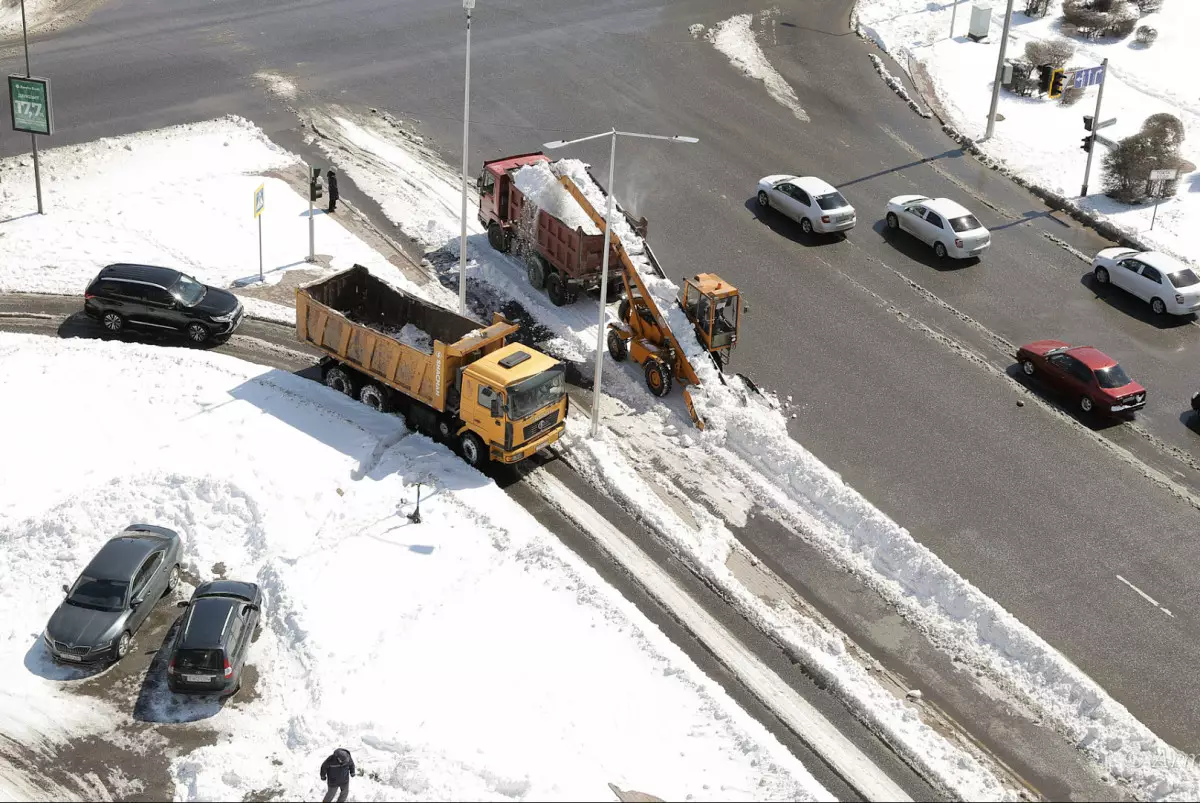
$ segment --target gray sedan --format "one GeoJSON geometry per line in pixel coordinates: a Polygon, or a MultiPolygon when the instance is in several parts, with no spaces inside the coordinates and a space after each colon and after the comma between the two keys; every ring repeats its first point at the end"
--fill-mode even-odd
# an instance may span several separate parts
{"type": "Polygon", "coordinates": [[[134,636],[158,601],[177,586],[180,576],[181,538],[173,530],[152,525],[134,524],[105,544],[72,586],[62,586],[68,596],[48,621],[43,637],[51,656],[58,662],[77,664],[118,661],[128,653],[134,636]]]}

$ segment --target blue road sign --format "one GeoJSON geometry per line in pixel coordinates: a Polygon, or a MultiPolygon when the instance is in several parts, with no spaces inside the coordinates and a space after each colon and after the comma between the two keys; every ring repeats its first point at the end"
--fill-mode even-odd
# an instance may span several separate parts
{"type": "Polygon", "coordinates": [[[1073,72],[1073,86],[1077,89],[1082,89],[1091,86],[1098,85],[1102,82],[1104,75],[1105,67],[1102,65],[1090,68],[1078,69],[1073,72]]]}

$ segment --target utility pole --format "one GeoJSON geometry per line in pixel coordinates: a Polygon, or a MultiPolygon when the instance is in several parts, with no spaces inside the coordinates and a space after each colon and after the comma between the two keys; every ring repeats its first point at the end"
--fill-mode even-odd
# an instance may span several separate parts
{"type": "MultiPolygon", "coordinates": [[[[1093,120],[1096,126],[1100,125],[1101,119],[1100,114],[1104,88],[1107,78],[1108,57],[1102,60],[1101,68],[1102,72],[1093,120]]],[[[1097,144],[1095,136],[1093,136],[1090,148],[1089,147],[1081,193],[1081,197],[1086,197],[1088,193],[1088,187],[1093,156],[1097,144]]]]}
{"type": "Polygon", "coordinates": [[[949,38],[953,38],[954,31],[955,27],[957,8],[959,0],[952,0],[952,16],[950,28],[949,38]]]}
{"type": "Polygon", "coordinates": [[[471,12],[475,5],[475,0],[463,0],[463,6],[466,12],[466,42],[464,99],[462,188],[461,209],[459,299],[459,314],[465,316],[467,312],[466,295],[467,227],[469,167],[469,108],[470,94],[471,12]]]}
{"type": "MultiPolygon", "coordinates": [[[[40,166],[36,134],[31,133],[32,152],[35,178],[35,188],[39,215],[44,214],[42,195],[40,181],[40,166]]],[[[26,19],[25,2],[21,0],[21,12],[26,72],[26,78],[31,78],[30,62],[26,19]]]]}
{"type": "Polygon", "coordinates": [[[983,139],[989,139],[993,136],[998,104],[999,94],[1003,77],[1004,62],[1013,12],[1014,0],[1008,0],[1005,16],[996,72],[986,130],[983,139]]]}

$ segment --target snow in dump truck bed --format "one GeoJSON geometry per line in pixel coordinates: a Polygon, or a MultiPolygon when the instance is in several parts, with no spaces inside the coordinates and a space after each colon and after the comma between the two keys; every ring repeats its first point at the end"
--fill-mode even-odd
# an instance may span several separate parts
{"type": "Polygon", "coordinates": [[[560,183],[548,163],[539,161],[522,167],[514,173],[514,180],[516,185],[526,197],[540,208],[558,219],[572,229],[582,228],[585,234],[594,235],[601,233],[579,204],[560,183]]]}

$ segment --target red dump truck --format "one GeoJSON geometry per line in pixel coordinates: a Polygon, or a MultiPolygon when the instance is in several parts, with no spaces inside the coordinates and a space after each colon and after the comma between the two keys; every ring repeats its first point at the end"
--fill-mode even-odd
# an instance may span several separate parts
{"type": "MultiPolygon", "coordinates": [[[[527,277],[536,289],[545,289],[552,303],[558,306],[574,303],[580,292],[597,288],[601,280],[604,239],[604,233],[588,234],[581,228],[573,228],[544,210],[525,209],[526,199],[514,180],[514,174],[522,167],[539,162],[552,162],[543,152],[533,152],[485,162],[477,183],[480,198],[478,216],[481,225],[487,228],[490,245],[498,251],[508,252],[517,238],[526,240],[527,277]]],[[[610,290],[619,284],[616,254],[610,253],[610,290]]],[[[644,237],[645,219],[632,222],[644,237]]],[[[564,186],[572,180],[564,177],[559,180],[564,186]]]]}
{"type": "Polygon", "coordinates": [[[392,287],[359,265],[296,289],[296,321],[298,338],[325,353],[321,367],[325,384],[382,412],[400,411],[411,429],[419,429],[436,438],[456,445],[468,463],[478,467],[490,461],[515,464],[558,440],[564,430],[568,407],[563,364],[523,344],[506,342],[519,328],[498,314],[487,327],[392,287]]]}

